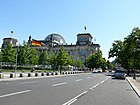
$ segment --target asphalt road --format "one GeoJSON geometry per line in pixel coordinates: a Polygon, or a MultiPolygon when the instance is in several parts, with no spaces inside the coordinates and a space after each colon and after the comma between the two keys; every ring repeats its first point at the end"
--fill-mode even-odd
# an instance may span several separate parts
{"type": "Polygon", "coordinates": [[[107,76],[103,74],[82,74],[78,75],[74,75],[61,77],[57,77],[38,79],[20,80],[14,81],[0,82],[0,105],[140,105],[140,100],[126,80],[113,79],[109,76],[107,76]]]}

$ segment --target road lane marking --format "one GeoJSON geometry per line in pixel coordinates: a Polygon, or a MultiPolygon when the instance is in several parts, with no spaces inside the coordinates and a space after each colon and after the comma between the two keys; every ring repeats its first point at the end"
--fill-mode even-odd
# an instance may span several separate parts
{"type": "Polygon", "coordinates": [[[82,79],[76,79],[78,80],[74,80],[78,82],[79,81],[84,80],[82,79]]]}
{"type": "Polygon", "coordinates": [[[101,84],[108,80],[110,77],[107,78],[100,82],[90,88],[90,90],[92,90],[99,86],[101,84]]]}
{"type": "Polygon", "coordinates": [[[63,78],[53,78],[55,79],[50,79],[53,80],[59,80],[63,78]]]}
{"type": "Polygon", "coordinates": [[[2,95],[1,94],[0,98],[2,98],[10,96],[16,95],[29,92],[32,90],[24,90],[26,91],[21,91],[13,93],[2,95]]]}
{"type": "Polygon", "coordinates": [[[70,100],[64,103],[63,105],[70,105],[76,101],[78,100],[78,98],[82,96],[88,92],[89,91],[85,91],[83,92],[70,100]]]}
{"type": "MultiPolygon", "coordinates": [[[[110,77],[107,78],[93,86],[88,90],[83,92],[75,97],[61,105],[70,105],[74,103],[74,102],[78,100],[78,98],[79,98],[87,93],[97,87],[101,84],[108,80],[110,77]]],[[[75,79],[75,81],[76,81],[76,80],[75,79]]]]}
{"type": "Polygon", "coordinates": [[[92,77],[87,77],[87,79],[90,79],[92,77]]]}
{"type": "Polygon", "coordinates": [[[99,83],[97,83],[97,84],[91,87],[90,90],[94,89],[95,88],[101,84],[99,83]]]}
{"type": "Polygon", "coordinates": [[[67,84],[67,82],[63,82],[63,83],[54,84],[52,85],[53,87],[62,85],[67,84]]]}
{"type": "Polygon", "coordinates": [[[30,81],[28,82],[23,82],[19,84],[26,84],[35,83],[39,81],[30,81]]]}
{"type": "Polygon", "coordinates": [[[101,84],[105,82],[104,80],[100,82],[101,84]]]}

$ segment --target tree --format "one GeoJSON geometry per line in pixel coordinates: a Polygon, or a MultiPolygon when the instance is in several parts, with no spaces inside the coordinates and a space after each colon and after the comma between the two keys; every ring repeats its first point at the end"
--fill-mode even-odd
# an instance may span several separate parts
{"type": "Polygon", "coordinates": [[[0,62],[2,62],[2,54],[0,50],[0,62]]]}
{"type": "Polygon", "coordinates": [[[50,64],[53,70],[58,70],[58,60],[57,56],[58,58],[58,53],[51,53],[53,54],[49,55],[48,60],[49,66],[50,64]]]}
{"type": "Polygon", "coordinates": [[[44,65],[48,64],[48,59],[46,51],[42,51],[44,52],[39,56],[39,60],[38,63],[44,65]]]}
{"type": "Polygon", "coordinates": [[[104,66],[105,65],[105,61],[102,57],[102,52],[100,51],[95,52],[97,53],[92,54],[88,57],[86,58],[85,65],[89,68],[96,68],[96,69],[104,66]]]}
{"type": "Polygon", "coordinates": [[[2,56],[2,62],[4,62],[15,63],[15,61],[16,51],[12,48],[11,44],[8,44],[6,48],[2,48],[2,52],[1,50],[2,56]]]}
{"type": "Polygon", "coordinates": [[[29,59],[29,64],[35,64],[33,65],[38,64],[38,57],[39,59],[38,55],[37,50],[33,48],[31,48],[30,47],[29,51],[28,55],[29,53],[28,59],[29,57],[28,61],[29,59]]]}
{"type": "Polygon", "coordinates": [[[68,57],[68,63],[69,65],[74,66],[75,62],[73,58],[69,56],[68,57]]]}
{"type": "MultiPolygon", "coordinates": [[[[112,57],[116,57],[115,61],[116,63],[120,63],[122,67],[127,68],[125,69],[129,69],[128,70],[133,68],[135,71],[135,69],[139,69],[140,65],[140,30],[137,26],[137,28],[133,28],[131,33],[125,38],[124,39],[123,43],[122,41],[115,41],[114,45],[113,43],[111,50],[110,48],[109,57],[109,58],[112,57]]],[[[128,74],[129,76],[129,73],[128,74]]]]}
{"type": "Polygon", "coordinates": [[[75,66],[79,68],[81,68],[83,65],[83,63],[82,63],[80,58],[78,58],[75,62],[75,66]]]}
{"type": "Polygon", "coordinates": [[[19,46],[18,51],[18,61],[17,59],[18,63],[19,64],[27,64],[29,60],[28,61],[29,57],[29,49],[27,45],[25,43],[23,46],[19,46]]]}
{"type": "Polygon", "coordinates": [[[65,48],[61,47],[59,52],[57,56],[58,64],[60,68],[60,72],[61,74],[62,66],[64,66],[68,65],[68,53],[63,49],[65,48]]]}
{"type": "Polygon", "coordinates": [[[113,44],[112,42],[112,47],[109,52],[109,58],[114,57],[118,57],[120,53],[120,51],[122,51],[123,46],[123,42],[120,40],[115,40],[113,44]]]}

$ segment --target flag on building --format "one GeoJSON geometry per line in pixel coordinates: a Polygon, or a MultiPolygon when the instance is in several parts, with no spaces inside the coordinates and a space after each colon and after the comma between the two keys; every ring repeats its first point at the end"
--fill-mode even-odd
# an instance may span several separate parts
{"type": "Polygon", "coordinates": [[[39,41],[32,39],[32,46],[43,46],[43,44],[39,41]]]}

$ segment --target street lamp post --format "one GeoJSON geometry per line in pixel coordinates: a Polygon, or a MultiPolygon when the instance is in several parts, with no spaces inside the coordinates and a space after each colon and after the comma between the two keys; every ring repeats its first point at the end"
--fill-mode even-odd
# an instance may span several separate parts
{"type": "Polygon", "coordinates": [[[16,52],[16,59],[15,72],[15,79],[16,77],[17,64],[18,60],[17,61],[18,55],[18,47],[17,45],[16,52]]]}
{"type": "Polygon", "coordinates": [[[134,48],[134,74],[133,79],[136,79],[136,73],[137,61],[137,55],[140,50],[139,46],[140,47],[139,41],[140,43],[140,39],[136,37],[136,48],[134,48]]]}

